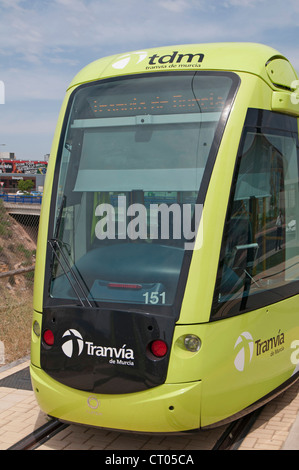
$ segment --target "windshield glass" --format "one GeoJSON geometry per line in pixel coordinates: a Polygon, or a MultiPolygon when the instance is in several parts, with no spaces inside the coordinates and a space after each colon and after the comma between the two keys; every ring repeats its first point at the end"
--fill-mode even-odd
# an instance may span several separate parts
{"type": "Polygon", "coordinates": [[[221,135],[230,107],[235,74],[208,72],[184,73],[179,74],[155,74],[107,80],[79,87],[73,95],[61,154],[57,164],[57,182],[55,210],[51,245],[54,255],[50,297],[60,299],[81,299],[84,291],[86,301],[166,306],[173,305],[185,251],[192,249],[202,207],[196,201],[217,129],[221,135]]]}

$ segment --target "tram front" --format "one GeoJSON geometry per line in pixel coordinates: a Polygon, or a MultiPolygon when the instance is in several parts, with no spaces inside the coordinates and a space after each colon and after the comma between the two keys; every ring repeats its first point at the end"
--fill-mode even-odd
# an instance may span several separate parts
{"type": "MultiPolygon", "coordinates": [[[[75,88],[70,96],[62,129],[53,178],[49,215],[42,312],[34,315],[42,323],[39,359],[33,347],[32,362],[32,380],[36,387],[38,400],[47,413],[65,420],[81,422],[100,426],[145,431],[170,431],[199,428],[200,381],[169,383],[167,376],[175,326],[179,318],[193,252],[197,247],[196,235],[201,222],[202,209],[219,146],[239,83],[238,75],[230,72],[193,70],[120,76],[86,83],[75,88]],[[44,385],[47,391],[41,394],[44,385]]],[[[193,354],[200,348],[200,341],[194,334],[183,338],[185,349],[193,354]]]]}

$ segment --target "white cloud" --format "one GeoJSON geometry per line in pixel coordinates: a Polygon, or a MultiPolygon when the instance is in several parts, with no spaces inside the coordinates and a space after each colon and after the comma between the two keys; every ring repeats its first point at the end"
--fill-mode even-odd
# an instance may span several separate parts
{"type": "Polygon", "coordinates": [[[2,75],[2,80],[4,81],[6,89],[6,102],[38,100],[61,100],[72,78],[73,75],[64,73],[57,74],[55,70],[51,71],[51,68],[37,67],[32,70],[28,69],[15,68],[7,69],[2,75]]]}
{"type": "MultiPolygon", "coordinates": [[[[42,134],[44,142],[46,134],[52,135],[55,120],[53,110],[46,112],[44,99],[60,105],[66,88],[74,75],[84,66],[93,60],[108,55],[164,45],[225,41],[241,41],[262,42],[275,48],[289,58],[297,70],[299,70],[298,20],[299,8],[299,0],[290,0],[286,3],[276,0],[103,0],[0,0],[0,79],[5,83],[7,106],[0,105],[1,137],[6,141],[5,136],[21,135],[19,142],[23,142],[24,130],[38,141],[42,134]],[[8,119],[8,104],[19,102],[19,111],[11,109],[8,119]],[[34,113],[28,113],[29,104],[36,104],[34,113]],[[1,119],[5,107],[6,119],[1,119]]],[[[44,153],[49,151],[47,143],[44,153]]]]}
{"type": "Polygon", "coordinates": [[[287,9],[282,2],[266,0],[228,0],[224,2],[212,0],[131,0],[63,0],[23,2],[19,0],[0,0],[0,53],[4,57],[18,53],[18,59],[33,64],[44,64],[48,61],[74,60],[75,54],[83,54],[87,49],[100,55],[147,47],[174,43],[240,40],[261,41],[267,36],[267,31],[281,31],[283,27],[296,27],[298,23],[296,13],[299,9],[297,0],[289,0],[287,9]]]}
{"type": "Polygon", "coordinates": [[[179,13],[184,13],[189,9],[195,4],[193,2],[189,2],[185,0],[163,0],[159,3],[161,7],[172,12],[179,13]]]}
{"type": "Polygon", "coordinates": [[[1,134],[8,136],[15,136],[16,134],[19,136],[45,135],[49,135],[49,130],[53,135],[57,119],[56,115],[41,118],[38,115],[32,116],[29,111],[28,113],[22,113],[18,116],[7,113],[6,114],[5,120],[1,121],[1,134]]]}
{"type": "Polygon", "coordinates": [[[224,6],[227,7],[243,7],[243,8],[260,6],[264,0],[225,0],[227,1],[223,2],[224,6]]]}

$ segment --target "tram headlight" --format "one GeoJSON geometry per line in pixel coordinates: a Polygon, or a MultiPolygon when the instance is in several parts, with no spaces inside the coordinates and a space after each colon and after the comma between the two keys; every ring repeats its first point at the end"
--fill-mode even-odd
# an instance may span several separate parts
{"type": "Polygon", "coordinates": [[[33,331],[37,337],[39,337],[41,333],[41,331],[39,323],[35,320],[33,324],[33,331]]]}
{"type": "Polygon", "coordinates": [[[188,351],[193,352],[198,352],[201,347],[201,340],[195,335],[190,334],[185,336],[184,337],[184,346],[188,351]]]}

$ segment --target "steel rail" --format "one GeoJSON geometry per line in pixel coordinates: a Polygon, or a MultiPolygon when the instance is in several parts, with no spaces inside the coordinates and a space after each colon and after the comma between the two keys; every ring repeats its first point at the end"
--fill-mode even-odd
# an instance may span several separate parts
{"type": "Polygon", "coordinates": [[[70,425],[61,422],[57,419],[51,419],[51,420],[25,437],[7,449],[8,450],[33,450],[38,447],[43,443],[50,439],[58,433],[70,425]]]}
{"type": "Polygon", "coordinates": [[[228,426],[220,437],[215,444],[212,450],[237,450],[240,446],[245,438],[249,433],[251,429],[261,412],[263,407],[257,409],[249,414],[233,422],[228,426]]]}

